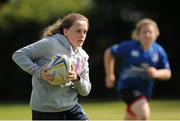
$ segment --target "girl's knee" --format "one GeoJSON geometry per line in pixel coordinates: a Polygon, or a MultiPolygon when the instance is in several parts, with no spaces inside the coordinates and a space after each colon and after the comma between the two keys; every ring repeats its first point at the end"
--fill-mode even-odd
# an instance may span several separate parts
{"type": "Polygon", "coordinates": [[[131,112],[133,112],[136,118],[137,119],[141,120],[145,120],[149,119],[150,115],[150,109],[148,101],[144,98],[141,99],[137,101],[132,105],[130,107],[131,112]]]}
{"type": "Polygon", "coordinates": [[[150,116],[150,113],[149,113],[145,111],[144,112],[138,113],[136,115],[136,119],[143,120],[148,120],[150,116]]]}

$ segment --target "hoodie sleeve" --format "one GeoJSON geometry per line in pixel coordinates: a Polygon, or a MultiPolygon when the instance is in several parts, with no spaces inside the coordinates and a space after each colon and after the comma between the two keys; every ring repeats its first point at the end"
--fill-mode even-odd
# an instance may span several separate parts
{"type": "Polygon", "coordinates": [[[51,46],[50,45],[50,41],[49,43],[48,39],[43,39],[34,43],[24,47],[14,52],[12,56],[13,61],[23,70],[32,75],[34,75],[38,78],[40,78],[40,66],[42,65],[37,65],[39,64],[35,63],[38,59],[42,59],[50,50],[49,50],[51,46]]]}
{"type": "Polygon", "coordinates": [[[90,57],[87,57],[86,62],[84,66],[84,68],[83,72],[79,75],[80,79],[79,81],[74,82],[74,85],[80,95],[85,96],[86,96],[90,93],[91,87],[91,85],[89,77],[89,67],[88,58],[90,57]]]}

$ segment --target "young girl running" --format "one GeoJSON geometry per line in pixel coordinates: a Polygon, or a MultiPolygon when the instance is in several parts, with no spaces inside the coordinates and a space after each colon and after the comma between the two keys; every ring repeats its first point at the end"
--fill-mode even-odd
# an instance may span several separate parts
{"type": "Polygon", "coordinates": [[[170,79],[171,75],[170,65],[169,64],[167,55],[165,51],[156,41],[156,40],[160,33],[156,22],[148,18],[146,18],[139,21],[136,25],[136,27],[132,34],[132,40],[128,40],[112,46],[105,51],[104,56],[104,60],[106,76],[106,84],[107,88],[111,88],[114,86],[115,82],[114,66],[116,58],[114,57],[120,57],[123,61],[122,70],[121,70],[117,84],[117,89],[122,99],[127,105],[126,115],[125,119],[130,120],[134,119],[139,120],[144,120],[150,118],[150,110],[149,101],[153,88],[153,84],[155,79],[162,80],[166,80],[170,79]]]}
{"type": "Polygon", "coordinates": [[[16,64],[21,68],[28,73],[32,75],[32,91],[30,104],[32,109],[32,119],[35,120],[87,120],[88,118],[86,114],[83,110],[81,106],[78,102],[78,94],[83,96],[87,96],[90,92],[91,88],[91,84],[89,78],[89,73],[88,60],[89,56],[87,54],[82,48],[83,44],[85,41],[89,26],[88,19],[84,16],[78,13],[70,13],[61,20],[59,19],[52,25],[46,28],[44,31],[42,39],[34,43],[20,49],[15,52],[12,57],[16,64]],[[71,81],[72,83],[65,86],[54,86],[49,83],[53,78],[51,74],[47,72],[47,68],[46,66],[49,62],[52,56],[58,54],[63,54],[68,56],[71,60],[72,68],[69,72],[68,81],[71,81]]]}

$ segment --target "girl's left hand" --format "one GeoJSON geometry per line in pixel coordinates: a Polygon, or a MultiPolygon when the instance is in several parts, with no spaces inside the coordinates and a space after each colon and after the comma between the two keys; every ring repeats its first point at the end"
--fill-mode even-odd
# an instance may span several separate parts
{"type": "Polygon", "coordinates": [[[76,73],[74,70],[74,66],[72,64],[71,66],[71,70],[70,68],[68,77],[69,81],[79,81],[80,79],[80,78],[76,73]]]}

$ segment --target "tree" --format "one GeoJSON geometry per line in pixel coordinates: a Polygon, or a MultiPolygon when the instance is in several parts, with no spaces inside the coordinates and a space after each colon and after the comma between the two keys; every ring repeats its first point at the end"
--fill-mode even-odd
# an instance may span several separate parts
{"type": "Polygon", "coordinates": [[[15,23],[26,23],[30,21],[32,21],[41,25],[47,22],[55,17],[59,17],[69,12],[75,11],[73,12],[84,12],[90,8],[91,7],[90,0],[49,0],[46,1],[42,0],[10,0],[10,1],[6,3],[1,5],[0,12],[0,28],[10,28],[15,23]]]}

